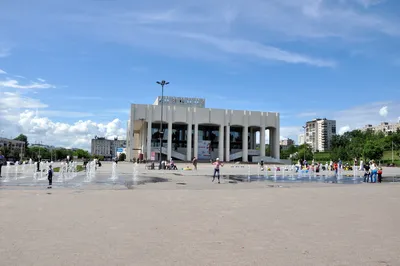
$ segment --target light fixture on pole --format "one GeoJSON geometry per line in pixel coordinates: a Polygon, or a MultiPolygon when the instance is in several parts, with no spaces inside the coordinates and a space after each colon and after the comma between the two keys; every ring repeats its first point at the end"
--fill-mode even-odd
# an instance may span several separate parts
{"type": "Polygon", "coordinates": [[[162,151],[163,133],[163,102],[164,104],[163,98],[163,94],[164,86],[169,84],[170,83],[164,80],[163,80],[160,82],[161,81],[157,81],[157,84],[161,85],[162,90],[161,103],[161,111],[160,128],[159,132],[160,144],[160,149],[159,166],[160,171],[162,166],[162,164],[161,166],[162,158],[162,151]]]}
{"type": "Polygon", "coordinates": [[[305,162],[306,154],[306,130],[307,126],[302,126],[304,130],[304,140],[303,144],[304,146],[304,160],[305,162]]]}

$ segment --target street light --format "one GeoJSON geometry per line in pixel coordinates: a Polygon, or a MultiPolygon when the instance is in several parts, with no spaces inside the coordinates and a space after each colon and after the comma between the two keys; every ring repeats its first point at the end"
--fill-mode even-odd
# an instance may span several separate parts
{"type": "Polygon", "coordinates": [[[159,165],[159,169],[161,169],[162,165],[161,166],[162,156],[162,148],[163,134],[162,130],[163,130],[163,95],[164,86],[169,84],[169,82],[167,82],[164,80],[160,81],[162,82],[158,81],[157,80],[157,84],[161,85],[162,90],[161,103],[161,114],[159,135],[160,139],[160,152],[159,165]]]}
{"type": "Polygon", "coordinates": [[[307,127],[306,126],[302,126],[304,130],[304,143],[303,141],[304,148],[304,160],[305,162],[306,154],[306,129],[307,127]]]}

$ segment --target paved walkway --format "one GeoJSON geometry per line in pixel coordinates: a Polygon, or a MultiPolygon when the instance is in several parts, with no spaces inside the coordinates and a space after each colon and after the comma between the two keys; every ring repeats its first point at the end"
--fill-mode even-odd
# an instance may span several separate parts
{"type": "MultiPolygon", "coordinates": [[[[398,231],[400,220],[399,206],[400,198],[400,183],[346,185],[330,184],[287,184],[283,186],[271,183],[261,182],[230,184],[215,184],[203,174],[211,175],[212,167],[204,165],[196,173],[192,172],[179,175],[170,172],[166,173],[171,182],[143,185],[131,190],[92,190],[64,188],[49,190],[0,190],[0,265],[145,265],[339,265],[400,265],[400,255],[399,251],[400,235],[398,231]]],[[[132,164],[118,164],[118,171],[130,173],[134,170],[132,164]]],[[[98,171],[106,174],[110,173],[111,164],[104,164],[98,171]]],[[[223,171],[236,171],[224,167],[223,171]]],[[[141,174],[145,174],[145,169],[140,169],[141,174]]]]}

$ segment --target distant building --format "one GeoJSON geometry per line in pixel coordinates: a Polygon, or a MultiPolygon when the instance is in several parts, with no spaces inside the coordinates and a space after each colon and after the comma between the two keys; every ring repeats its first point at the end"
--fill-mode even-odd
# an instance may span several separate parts
{"type": "Polygon", "coordinates": [[[298,137],[298,145],[303,145],[305,141],[305,135],[303,134],[299,134],[298,137]]]}
{"type": "Polygon", "coordinates": [[[91,140],[91,154],[94,155],[104,156],[105,160],[110,160],[116,157],[119,148],[126,148],[126,140],[119,140],[116,138],[112,140],[107,139],[103,137],[98,137],[96,136],[95,138],[91,140]]]}
{"type": "Polygon", "coordinates": [[[30,147],[37,147],[44,148],[50,151],[51,150],[57,149],[56,148],[55,146],[47,145],[39,143],[33,143],[35,144],[30,144],[30,147]]]}
{"type": "Polygon", "coordinates": [[[383,122],[381,124],[374,126],[370,124],[364,126],[361,130],[362,131],[373,130],[371,131],[378,132],[382,132],[386,134],[388,134],[392,132],[397,132],[395,131],[400,130],[400,122],[395,123],[383,122]]]}
{"type": "Polygon", "coordinates": [[[13,153],[18,152],[18,153],[22,158],[25,153],[25,148],[26,150],[25,143],[26,142],[10,139],[4,138],[0,138],[0,148],[3,148],[8,149],[9,152],[13,153]]]}
{"type": "Polygon", "coordinates": [[[280,145],[283,150],[288,149],[289,147],[294,145],[294,140],[293,140],[289,138],[287,139],[285,139],[280,141],[280,145]]]}
{"type": "Polygon", "coordinates": [[[306,122],[306,131],[305,142],[310,145],[314,151],[319,151],[321,152],[330,150],[332,137],[336,134],[336,120],[320,119],[319,118],[311,121],[306,122]]]}

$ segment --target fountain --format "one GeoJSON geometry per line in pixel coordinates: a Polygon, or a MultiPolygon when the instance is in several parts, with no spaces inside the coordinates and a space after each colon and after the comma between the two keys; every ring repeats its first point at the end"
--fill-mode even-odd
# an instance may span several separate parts
{"type": "Polygon", "coordinates": [[[10,164],[11,164],[8,160],[5,168],[5,180],[4,178],[3,182],[8,182],[10,178],[9,176],[10,168],[10,164]]]}
{"type": "Polygon", "coordinates": [[[118,180],[117,167],[117,166],[116,162],[113,162],[112,167],[112,175],[110,179],[115,182],[116,181],[118,180]]]}
{"type": "Polygon", "coordinates": [[[86,166],[86,177],[85,182],[91,182],[95,179],[96,169],[96,161],[94,160],[89,162],[88,162],[86,166]]]}
{"type": "Polygon", "coordinates": [[[15,177],[16,181],[18,178],[19,164],[19,163],[17,160],[15,163],[15,177]]]}
{"type": "Polygon", "coordinates": [[[274,166],[274,181],[278,180],[277,179],[277,168],[278,167],[274,166]]]}
{"type": "Polygon", "coordinates": [[[137,185],[138,183],[138,175],[139,173],[138,168],[138,164],[136,161],[133,168],[133,185],[137,185]]]}

